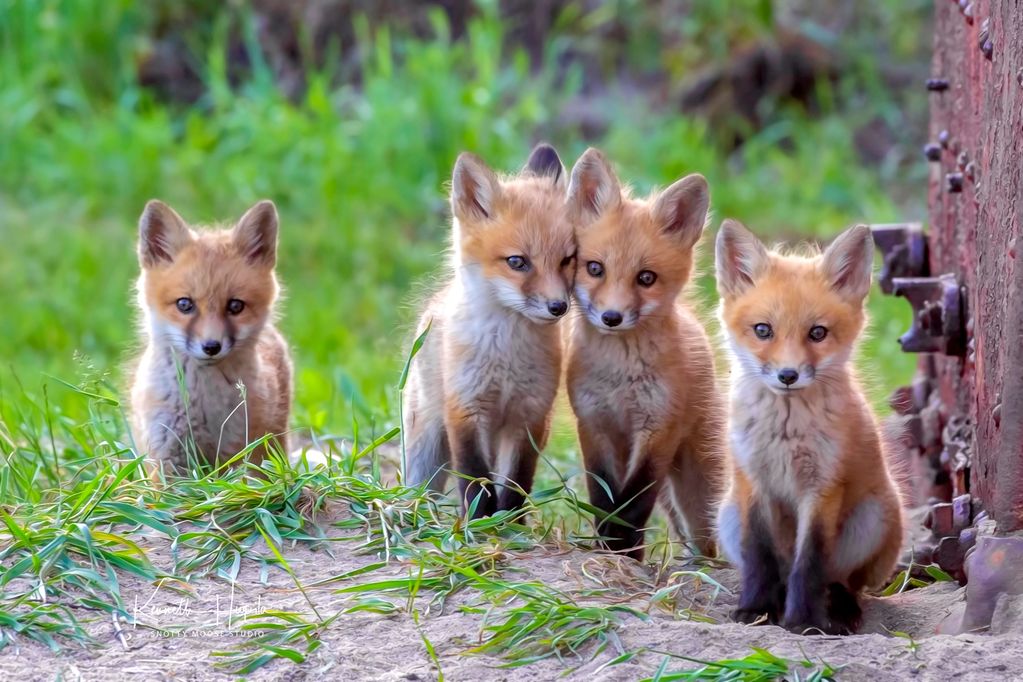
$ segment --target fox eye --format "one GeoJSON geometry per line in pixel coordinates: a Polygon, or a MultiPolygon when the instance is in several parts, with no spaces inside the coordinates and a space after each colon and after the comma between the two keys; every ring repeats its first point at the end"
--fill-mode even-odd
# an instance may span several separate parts
{"type": "Polygon", "coordinates": [[[638,273],[637,280],[640,285],[644,287],[650,287],[657,281],[657,274],[649,270],[645,270],[638,273]]]}
{"type": "Polygon", "coordinates": [[[195,309],[195,305],[193,300],[187,297],[184,297],[177,299],[176,304],[177,309],[184,314],[191,314],[195,309]]]}
{"type": "Polygon", "coordinates": [[[604,268],[602,264],[596,261],[589,261],[587,264],[587,271],[590,276],[596,278],[602,277],[604,273],[604,268]]]}
{"type": "Polygon", "coordinates": [[[818,343],[824,340],[828,334],[828,330],[825,326],[815,325],[809,331],[809,338],[813,341],[818,343]]]}
{"type": "Polygon", "coordinates": [[[770,324],[764,323],[758,323],[753,326],[753,330],[758,339],[765,340],[769,339],[773,337],[773,330],[770,324]]]}
{"type": "Polygon", "coordinates": [[[525,271],[529,269],[529,262],[526,257],[518,255],[514,255],[507,258],[506,261],[510,268],[516,271],[525,271]]]}
{"type": "Polygon", "coordinates": [[[227,312],[232,315],[238,315],[243,311],[245,307],[245,303],[238,299],[230,299],[227,304],[227,312]]]}

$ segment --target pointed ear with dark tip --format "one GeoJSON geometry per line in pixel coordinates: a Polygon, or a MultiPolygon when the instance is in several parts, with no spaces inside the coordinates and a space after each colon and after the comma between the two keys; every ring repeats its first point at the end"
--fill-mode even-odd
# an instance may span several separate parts
{"type": "Polygon", "coordinates": [[[691,174],[677,181],[659,194],[653,205],[653,215],[665,232],[678,237],[686,248],[695,245],[702,233],[706,222],[709,208],[709,189],[705,178],[699,174],[691,174]]]}
{"type": "Polygon", "coordinates": [[[723,222],[717,236],[715,250],[715,265],[718,291],[723,296],[730,297],[739,295],[751,287],[770,262],[767,250],[757,237],[738,221],[728,219],[723,222]]]}
{"type": "Polygon", "coordinates": [[[454,168],[452,178],[451,204],[455,216],[461,220],[487,220],[493,217],[497,202],[500,196],[500,184],[495,173],[477,156],[466,151],[459,155],[454,168]]]}
{"type": "Polygon", "coordinates": [[[568,192],[569,205],[581,215],[591,220],[617,207],[621,201],[621,190],[619,182],[610,163],[601,151],[590,147],[577,161],[572,169],[568,192]]]}
{"type": "Polygon", "coordinates": [[[268,200],[263,200],[254,205],[240,218],[233,231],[233,238],[236,245],[249,263],[271,267],[275,266],[279,223],[277,210],[273,202],[268,200]]]}
{"type": "Polygon", "coordinates": [[[169,206],[158,200],[152,200],[147,203],[139,220],[139,231],[138,254],[141,267],[152,267],[162,263],[171,263],[179,251],[192,240],[191,232],[182,218],[169,206]]]}
{"type": "Polygon", "coordinates": [[[857,225],[847,230],[837,237],[824,252],[820,267],[834,290],[849,300],[860,301],[869,294],[873,266],[874,246],[872,234],[869,227],[865,225],[857,225]]]}
{"type": "Polygon", "coordinates": [[[546,143],[540,143],[533,149],[525,166],[522,171],[540,177],[549,177],[556,186],[564,184],[567,174],[558,153],[554,147],[546,143]]]}

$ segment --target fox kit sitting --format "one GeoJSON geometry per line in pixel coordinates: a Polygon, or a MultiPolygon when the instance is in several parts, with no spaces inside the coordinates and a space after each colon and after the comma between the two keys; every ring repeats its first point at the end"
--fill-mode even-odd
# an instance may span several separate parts
{"type": "Polygon", "coordinates": [[[531,488],[539,449],[545,446],[561,369],[560,334],[556,322],[568,312],[575,246],[573,231],[565,216],[565,170],[555,150],[546,144],[536,147],[521,174],[501,179],[476,156],[462,153],[454,166],[451,193],[453,220],[452,279],[428,304],[419,324],[419,333],[431,326],[424,344],[412,364],[406,391],[405,429],[408,466],[407,483],[414,485],[429,481],[434,490],[443,490],[446,466],[456,472],[463,506],[474,509],[477,516],[519,507],[531,488]],[[500,484],[499,496],[492,486],[472,483],[478,477],[500,484]]]}
{"type": "Polygon", "coordinates": [[[855,631],[861,615],[856,594],[866,586],[878,586],[891,575],[902,541],[901,503],[883,452],[878,425],[851,367],[850,357],[865,322],[864,302],[871,284],[873,241],[868,227],[859,225],[843,233],[822,255],[806,257],[768,252],[755,236],[737,222],[725,221],[717,238],[716,263],[723,327],[732,356],[731,417],[729,427],[732,457],[732,481],[718,518],[720,547],[741,573],[741,596],[735,618],[750,623],[764,616],[798,633],[811,628],[831,633],[855,631]]]}
{"type": "Polygon", "coordinates": [[[570,401],[576,415],[591,503],[607,514],[613,513],[632,527],[606,521],[597,527],[609,548],[642,559],[644,528],[665,482],[676,529],[704,554],[713,553],[713,511],[719,500],[722,481],[724,405],[716,385],[712,349],[702,325],[678,298],[692,273],[694,248],[703,232],[709,205],[708,185],[701,175],[690,175],[646,199],[634,199],[621,187],[610,164],[600,152],[591,148],[577,162],[570,177],[569,204],[577,228],[578,268],[574,290],[580,313],[571,330],[567,378],[570,401]]]}
{"type": "MultiPolygon", "coordinates": [[[[185,466],[190,455],[211,463],[235,455],[253,441],[272,433],[284,449],[291,401],[292,371],[287,345],[271,321],[278,287],[274,272],[279,216],[272,202],[264,201],[249,209],[232,230],[193,231],[173,209],[158,201],[149,201],[140,219],[138,252],[141,270],[137,291],[147,345],[135,369],[131,397],[131,427],[137,447],[150,458],[150,471],[155,474],[161,465],[185,466]]],[[[256,462],[264,455],[262,446],[252,453],[256,462]]]]}

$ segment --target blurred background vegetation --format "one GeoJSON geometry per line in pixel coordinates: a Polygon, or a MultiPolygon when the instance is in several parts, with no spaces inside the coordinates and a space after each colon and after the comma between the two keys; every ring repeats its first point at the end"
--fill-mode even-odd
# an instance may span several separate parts
{"type": "MultiPolygon", "coordinates": [[[[282,217],[280,272],[288,291],[281,325],[293,343],[298,372],[295,425],[344,432],[354,419],[379,426],[396,423],[396,385],[418,297],[443,268],[448,225],[445,184],[458,151],[473,150],[498,169],[515,170],[537,140],[554,142],[569,165],[588,144],[604,147],[625,178],[644,191],[695,170],[707,175],[712,189],[716,228],[723,216],[739,218],[767,239],[826,238],[855,221],[881,222],[922,217],[926,169],[917,151],[925,135],[931,4],[924,0],[790,0],[528,0],[489,1],[255,0],[251,3],[186,0],[0,0],[0,276],[6,303],[0,317],[0,400],[11,400],[18,382],[74,418],[86,406],[50,376],[79,385],[121,384],[123,363],[136,347],[133,294],[136,219],[147,199],[159,196],[193,223],[233,220],[260,197],[276,201],[282,217]]],[[[914,360],[894,343],[909,319],[903,302],[872,297],[873,331],[861,364],[874,381],[877,400],[910,376],[914,360]]],[[[696,297],[712,319],[713,281],[703,276],[696,297]]]]}

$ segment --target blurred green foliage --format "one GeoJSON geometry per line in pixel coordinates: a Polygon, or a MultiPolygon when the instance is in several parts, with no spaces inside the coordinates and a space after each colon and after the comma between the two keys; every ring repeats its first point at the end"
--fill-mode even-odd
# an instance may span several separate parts
{"type": "MultiPolygon", "coordinates": [[[[480,3],[463,36],[454,40],[444,14],[429,12],[430,36],[413,38],[384,21],[355,20],[359,63],[354,74],[329,66],[309,69],[304,94],[296,101],[282,95],[244,16],[233,3],[210,10],[189,39],[197,47],[206,95],[193,106],[162,102],[136,82],[136,65],[156,16],[169,5],[115,0],[0,0],[0,281],[8,295],[0,323],[0,359],[31,389],[50,375],[77,382],[83,372],[119,381],[121,364],[136,348],[133,300],[135,222],[146,199],[159,196],[192,222],[231,221],[259,198],[273,198],[282,213],[280,273],[287,290],[282,322],[297,359],[296,425],[344,430],[352,420],[394,422],[395,386],[418,297],[444,266],[447,231],[445,184],[457,152],[472,149],[498,169],[513,170],[523,163],[532,143],[542,138],[557,144],[569,165],[589,143],[606,149],[624,177],[643,190],[697,170],[711,183],[716,227],[722,216],[737,217],[765,237],[830,236],[855,221],[885,222],[905,217],[893,198],[906,191],[903,159],[868,165],[857,152],[854,130],[873,116],[900,126],[905,104],[881,82],[877,56],[848,49],[842,77],[813,117],[797,106],[779,109],[736,150],[721,146],[707,121],[649,104],[613,83],[589,102],[611,125],[590,140],[565,112],[585,86],[586,75],[565,56],[586,47],[588,30],[615,17],[633,24],[633,37],[661,20],[637,2],[614,2],[592,9],[571,5],[562,13],[539,67],[509,40],[495,3],[480,3]],[[235,24],[249,37],[250,71],[240,84],[230,75],[225,42],[235,24]]],[[[677,49],[639,37],[626,41],[618,58],[640,69],[677,73],[725,58],[736,42],[771,31],[777,13],[767,0],[696,2],[677,25],[685,40],[677,49]]],[[[894,339],[909,317],[901,302],[871,298],[875,333],[864,349],[864,373],[878,378],[877,395],[908,379],[914,360],[899,353],[894,339]]],[[[904,21],[889,32],[894,55],[918,53],[920,3],[875,2],[877,22],[904,21]]],[[[697,293],[706,310],[713,308],[713,281],[704,275],[697,293]]]]}

